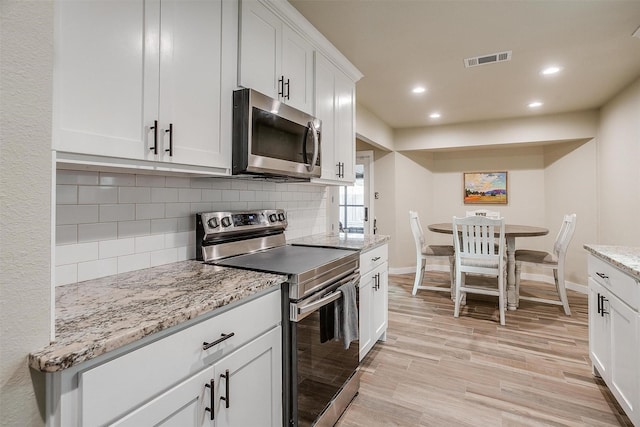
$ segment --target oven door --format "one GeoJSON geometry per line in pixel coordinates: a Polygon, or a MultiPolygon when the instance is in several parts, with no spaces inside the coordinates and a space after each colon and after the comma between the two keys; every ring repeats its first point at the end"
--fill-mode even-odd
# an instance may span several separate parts
{"type": "Polygon", "coordinates": [[[346,350],[342,339],[337,340],[333,339],[333,322],[327,319],[333,320],[334,303],[342,296],[337,288],[348,281],[354,280],[356,288],[356,305],[358,307],[359,273],[352,275],[329,287],[324,291],[304,300],[290,303],[291,350],[290,354],[291,360],[290,395],[291,411],[289,425],[307,426],[316,425],[333,425],[357,393],[359,385],[357,373],[359,362],[359,341],[353,341],[346,350]]]}

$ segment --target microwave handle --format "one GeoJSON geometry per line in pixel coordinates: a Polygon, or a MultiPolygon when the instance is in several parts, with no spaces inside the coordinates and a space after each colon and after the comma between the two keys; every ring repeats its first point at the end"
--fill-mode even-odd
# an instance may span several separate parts
{"type": "Polygon", "coordinates": [[[311,162],[308,166],[307,164],[307,169],[310,173],[311,172],[315,166],[318,157],[319,147],[319,141],[317,131],[317,129],[312,121],[308,121],[308,127],[311,129],[313,137],[314,143],[314,150],[311,162]]]}

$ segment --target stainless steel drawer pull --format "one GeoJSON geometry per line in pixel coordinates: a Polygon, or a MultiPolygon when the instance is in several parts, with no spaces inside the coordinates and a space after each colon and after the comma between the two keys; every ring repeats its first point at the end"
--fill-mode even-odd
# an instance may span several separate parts
{"type": "Polygon", "coordinates": [[[234,336],[236,334],[233,332],[229,334],[221,334],[221,338],[210,343],[204,342],[203,345],[203,350],[207,350],[212,347],[234,336]]]}
{"type": "Polygon", "coordinates": [[[596,272],[596,276],[597,275],[603,279],[607,279],[610,277],[604,273],[596,272]]]}
{"type": "Polygon", "coordinates": [[[220,399],[221,400],[225,401],[225,407],[229,409],[230,403],[230,386],[229,382],[230,378],[229,369],[225,369],[225,374],[221,374],[220,377],[225,379],[225,390],[226,396],[224,397],[221,396],[220,399]]]}
{"type": "Polygon", "coordinates": [[[377,257],[372,258],[373,263],[374,262],[378,261],[381,257],[377,256],[377,257]]]}

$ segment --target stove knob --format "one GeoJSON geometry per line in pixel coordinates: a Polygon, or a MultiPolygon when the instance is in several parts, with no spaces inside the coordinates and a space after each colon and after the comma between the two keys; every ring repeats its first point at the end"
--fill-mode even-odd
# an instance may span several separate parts
{"type": "Polygon", "coordinates": [[[278,219],[279,221],[283,221],[285,220],[285,216],[284,213],[278,213],[278,219]]]}
{"type": "Polygon", "coordinates": [[[272,222],[276,222],[277,220],[278,219],[276,214],[270,214],[269,217],[269,221],[272,222]]]}
{"type": "Polygon", "coordinates": [[[219,224],[217,218],[211,218],[210,220],[209,218],[208,224],[210,228],[214,229],[219,227],[219,224]]]}
{"type": "Polygon", "coordinates": [[[223,217],[221,221],[222,226],[225,227],[229,227],[231,225],[231,221],[230,217],[223,217]]]}

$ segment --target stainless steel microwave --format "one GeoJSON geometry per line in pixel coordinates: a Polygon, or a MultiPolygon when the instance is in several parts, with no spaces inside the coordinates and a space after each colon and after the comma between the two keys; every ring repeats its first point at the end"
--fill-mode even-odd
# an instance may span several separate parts
{"type": "Polygon", "coordinates": [[[233,98],[232,175],[251,174],[281,177],[308,178],[321,177],[321,122],[312,116],[251,89],[234,90],[233,98]]]}

